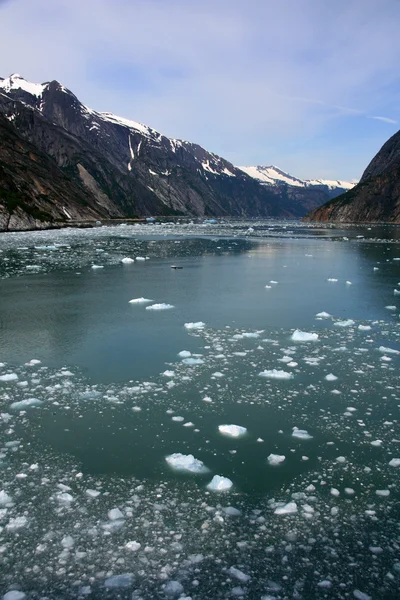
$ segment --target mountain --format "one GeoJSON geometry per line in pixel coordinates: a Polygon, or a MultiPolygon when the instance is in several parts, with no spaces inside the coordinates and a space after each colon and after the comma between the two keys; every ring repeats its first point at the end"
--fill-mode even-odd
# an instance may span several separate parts
{"type": "Polygon", "coordinates": [[[400,130],[386,142],[366,168],[359,183],[353,189],[316,209],[310,212],[304,219],[308,221],[364,222],[383,222],[400,223],[400,130]]]}
{"type": "Polygon", "coordinates": [[[19,162],[14,160],[11,150],[3,148],[3,138],[0,138],[1,166],[7,173],[7,178],[0,182],[0,213],[7,228],[47,227],[71,220],[160,215],[267,217],[298,217],[326,201],[328,197],[323,189],[290,185],[267,186],[224,159],[196,144],[166,137],[148,126],[107,113],[98,112],[87,107],[69,90],[57,81],[38,84],[29,82],[17,74],[0,80],[0,113],[3,127],[8,120],[8,132],[14,131],[14,153],[19,146],[25,158],[19,162]],[[39,162],[43,168],[39,186],[34,178],[35,169],[39,162]],[[55,192],[52,176],[56,171],[59,186],[55,192]],[[71,198],[64,193],[66,182],[70,184],[71,198]],[[29,151],[36,157],[35,165],[29,160],[29,151]],[[41,217],[33,219],[32,212],[38,209],[41,217]]]}
{"type": "Polygon", "coordinates": [[[338,180],[326,180],[322,179],[310,180],[303,180],[295,177],[283,171],[274,165],[269,166],[260,166],[238,167],[243,171],[260,182],[262,184],[272,186],[293,186],[310,190],[319,190],[325,192],[329,198],[333,198],[353,188],[357,182],[355,181],[350,182],[338,180]]]}

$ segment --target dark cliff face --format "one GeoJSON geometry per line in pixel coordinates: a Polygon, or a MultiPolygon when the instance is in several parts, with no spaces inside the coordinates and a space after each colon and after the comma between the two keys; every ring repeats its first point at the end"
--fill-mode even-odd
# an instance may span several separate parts
{"type": "MultiPolygon", "coordinates": [[[[263,186],[227,161],[195,144],[165,137],[149,127],[117,117],[108,113],[98,113],[84,106],[73,93],[56,81],[37,86],[40,92],[24,84],[0,88],[0,114],[4,115],[16,133],[49,159],[71,181],[72,189],[79,189],[82,204],[90,206],[92,218],[159,215],[275,217],[302,216],[308,210],[324,202],[327,198],[321,190],[292,190],[289,186],[272,188],[263,186]]],[[[48,200],[53,202],[60,219],[68,219],[56,196],[48,200]]],[[[63,203],[67,206],[69,200],[63,198],[63,203]]]]}
{"type": "Polygon", "coordinates": [[[308,221],[364,222],[377,222],[400,223],[400,131],[387,141],[365,170],[359,184],[346,193],[310,212],[304,219],[308,221]]]}

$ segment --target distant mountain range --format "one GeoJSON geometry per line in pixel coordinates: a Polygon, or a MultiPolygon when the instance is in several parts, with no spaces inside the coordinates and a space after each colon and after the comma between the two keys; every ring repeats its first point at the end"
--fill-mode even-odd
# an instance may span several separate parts
{"type": "Polygon", "coordinates": [[[310,212],[304,219],[308,221],[355,222],[377,222],[400,223],[400,130],[390,138],[382,147],[366,168],[359,183],[354,188],[310,212]]]}
{"type": "Polygon", "coordinates": [[[39,84],[29,82],[15,74],[6,79],[0,78],[0,230],[27,229],[62,225],[69,221],[164,215],[208,217],[213,216],[256,217],[301,217],[352,183],[322,181],[304,182],[273,167],[236,167],[226,160],[196,144],[166,137],[148,126],[107,113],[101,113],[84,106],[72,92],[56,81],[39,84]]]}

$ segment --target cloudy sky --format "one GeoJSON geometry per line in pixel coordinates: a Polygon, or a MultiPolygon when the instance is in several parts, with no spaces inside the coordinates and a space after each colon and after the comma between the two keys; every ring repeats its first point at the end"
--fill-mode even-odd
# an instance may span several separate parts
{"type": "Polygon", "coordinates": [[[107,111],[145,123],[169,136],[194,141],[239,165],[274,164],[302,178],[357,178],[383,143],[400,128],[400,0],[0,0],[0,76],[5,77],[16,72],[31,81],[40,82],[57,79],[70,89],[87,105],[101,111],[107,111]]]}

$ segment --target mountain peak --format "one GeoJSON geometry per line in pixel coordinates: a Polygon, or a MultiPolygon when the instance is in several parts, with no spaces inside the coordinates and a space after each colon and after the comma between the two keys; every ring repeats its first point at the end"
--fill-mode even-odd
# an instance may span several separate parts
{"type": "Polygon", "coordinates": [[[8,78],[0,80],[0,89],[3,89],[6,93],[12,90],[21,90],[30,94],[37,97],[41,96],[46,85],[47,84],[41,84],[33,83],[29,82],[23,78],[19,73],[13,73],[8,78]]]}

